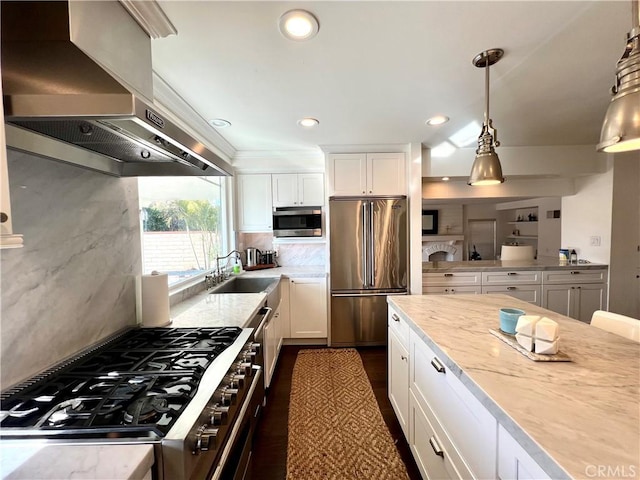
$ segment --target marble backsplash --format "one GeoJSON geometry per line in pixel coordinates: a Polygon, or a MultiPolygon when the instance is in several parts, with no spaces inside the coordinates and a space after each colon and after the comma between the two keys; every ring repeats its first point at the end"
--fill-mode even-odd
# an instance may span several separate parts
{"type": "Polygon", "coordinates": [[[282,243],[274,244],[273,239],[273,235],[269,233],[242,233],[238,235],[238,248],[241,252],[250,247],[258,248],[262,251],[269,250],[273,250],[277,251],[277,263],[281,266],[324,266],[326,262],[326,244],[321,242],[316,242],[282,243]]]}
{"type": "Polygon", "coordinates": [[[0,323],[1,369],[0,386],[4,389],[41,371],[127,326],[136,324],[135,297],[135,276],[140,274],[141,262],[137,183],[135,178],[117,178],[30,155],[8,150],[9,174],[14,232],[24,234],[24,248],[0,250],[0,323]]]}

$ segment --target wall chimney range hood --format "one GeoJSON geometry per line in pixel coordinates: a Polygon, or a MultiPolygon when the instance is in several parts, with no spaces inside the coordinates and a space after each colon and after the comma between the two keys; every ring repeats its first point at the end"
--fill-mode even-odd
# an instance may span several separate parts
{"type": "Polygon", "coordinates": [[[148,98],[153,98],[150,39],[118,1],[69,1],[21,1],[3,2],[1,15],[2,49],[1,54],[2,88],[8,147],[55,159],[118,176],[228,176],[234,169],[227,162],[173,122],[148,98]]]}

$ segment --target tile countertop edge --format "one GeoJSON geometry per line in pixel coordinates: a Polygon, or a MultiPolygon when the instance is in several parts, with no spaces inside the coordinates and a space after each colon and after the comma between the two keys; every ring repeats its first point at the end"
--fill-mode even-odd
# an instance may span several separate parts
{"type": "Polygon", "coordinates": [[[560,265],[557,261],[545,260],[515,261],[482,260],[480,261],[460,261],[422,262],[422,273],[435,273],[457,271],[471,271],[476,272],[510,270],[537,271],[562,270],[590,270],[607,269],[608,265],[604,264],[588,263],[572,264],[560,265]]]}
{"type": "MultiPolygon", "coordinates": [[[[506,429],[551,478],[581,478],[585,475],[578,470],[586,465],[576,461],[571,455],[573,447],[565,451],[565,447],[558,444],[552,429],[547,432],[546,428],[541,431],[539,426],[530,425],[531,421],[526,401],[523,405],[508,403],[513,394],[513,388],[517,386],[519,381],[527,380],[526,376],[518,379],[518,369],[523,367],[535,369],[541,366],[535,362],[529,364],[519,361],[517,356],[512,357],[510,348],[488,333],[487,319],[483,317],[479,321],[472,316],[465,314],[465,318],[470,322],[470,328],[458,330],[457,334],[451,337],[451,342],[463,342],[465,336],[477,334],[487,328],[487,334],[491,337],[488,341],[500,351],[498,357],[488,360],[489,364],[476,367],[471,363],[484,360],[480,357],[475,357],[474,346],[456,348],[455,346],[440,345],[427,333],[430,323],[435,321],[432,334],[441,340],[444,331],[442,325],[443,321],[452,322],[458,321],[459,311],[442,313],[441,307],[461,307],[448,302],[459,302],[463,300],[457,296],[434,295],[429,296],[388,297],[388,302],[408,324],[411,329],[436,353],[450,370],[506,429]],[[498,391],[491,374],[494,368],[497,375],[514,375],[514,381],[507,384],[501,384],[498,391]],[[428,298],[433,300],[440,296],[440,302],[433,307],[439,310],[428,311],[423,303],[428,298]],[[503,363],[501,358],[515,358],[513,366],[503,363]],[[460,357],[464,365],[453,360],[452,356],[460,357]],[[481,385],[487,387],[492,391],[487,391],[481,385]],[[452,351],[447,354],[447,348],[452,351]],[[403,308],[403,303],[408,308],[403,308]]],[[[592,357],[587,357],[578,348],[586,341],[595,348],[605,348],[614,347],[618,354],[626,355],[630,359],[635,359],[637,355],[637,345],[622,338],[598,329],[586,330],[589,326],[560,315],[549,312],[549,316],[561,322],[561,327],[569,339],[566,344],[571,356],[575,354],[577,363],[557,364],[559,375],[564,371],[582,374],[591,366],[606,362],[602,368],[612,368],[615,363],[608,353],[595,361],[592,357]],[[587,338],[579,340],[582,344],[570,338],[581,332],[587,338]],[[569,370],[563,370],[562,365],[575,365],[576,371],[569,366],[569,370]]],[[[599,464],[615,464],[626,463],[626,454],[616,454],[611,458],[611,449],[605,449],[594,456],[594,439],[580,449],[591,448],[593,462],[599,464]]],[[[603,398],[598,397],[596,404],[586,412],[578,402],[575,406],[575,415],[594,419],[589,429],[598,428],[602,421],[592,416],[602,413],[603,398]]],[[[503,295],[484,295],[481,303],[491,301],[500,302],[505,299],[515,306],[523,306],[527,304],[503,295]]],[[[620,439],[628,439],[635,435],[630,425],[620,435],[613,444],[620,443],[620,439]]],[[[559,390],[567,386],[561,380],[556,388],[552,382],[550,392],[561,395],[567,392],[559,390]]],[[[630,384],[617,394],[633,391],[637,399],[637,381],[630,384]]],[[[587,427],[578,425],[567,437],[584,434],[587,427]]],[[[618,413],[613,419],[607,420],[607,426],[613,421],[618,429],[622,413],[618,413]]],[[[529,306],[532,314],[543,314],[547,311],[539,307],[529,306]]],[[[603,378],[604,370],[595,370],[593,382],[603,378]]],[[[528,402],[537,402],[541,393],[536,391],[534,395],[528,402]]],[[[482,311],[486,318],[486,312],[474,305],[467,306],[473,310],[482,311]]],[[[619,409],[627,414],[631,411],[621,403],[619,409]]],[[[633,397],[628,397],[624,403],[631,405],[634,401],[633,397]]],[[[464,301],[481,300],[474,295],[464,301]]],[[[557,404],[558,412],[563,411],[562,404],[557,404]]],[[[609,388],[612,384],[604,384],[603,387],[609,388]]],[[[606,433],[600,441],[608,438],[606,433]]],[[[608,426],[604,432],[611,432],[608,426]]],[[[533,386],[538,381],[533,378],[533,386]]],[[[634,468],[638,468],[636,460],[634,468]]],[[[577,378],[576,386],[580,384],[577,378]]],[[[553,415],[547,421],[552,421],[553,415]]],[[[601,435],[595,435],[596,440],[601,435]]],[[[456,324],[453,328],[461,326],[456,324]]],[[[533,412],[535,417],[538,412],[533,412]]]]}

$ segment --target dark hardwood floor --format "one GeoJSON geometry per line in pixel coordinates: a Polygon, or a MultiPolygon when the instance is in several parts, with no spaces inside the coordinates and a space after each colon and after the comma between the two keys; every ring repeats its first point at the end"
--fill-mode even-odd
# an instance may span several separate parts
{"type": "MultiPolygon", "coordinates": [[[[251,477],[255,480],[282,480],[286,478],[288,406],[293,366],[299,349],[314,347],[283,346],[275,373],[261,421],[255,433],[251,477]]],[[[387,347],[366,347],[358,349],[383,417],[406,466],[411,480],[419,480],[421,477],[387,396],[387,347]]]]}

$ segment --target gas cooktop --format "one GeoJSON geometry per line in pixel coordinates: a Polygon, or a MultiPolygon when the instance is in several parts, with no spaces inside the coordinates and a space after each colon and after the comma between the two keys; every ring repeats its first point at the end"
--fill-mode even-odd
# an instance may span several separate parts
{"type": "Polygon", "coordinates": [[[219,354],[235,342],[243,329],[235,327],[217,328],[141,328],[130,330],[76,358],[0,395],[0,437],[26,436],[51,437],[70,436],[74,438],[91,437],[137,437],[160,438],[166,434],[195,394],[200,380],[207,368],[219,354]]]}

